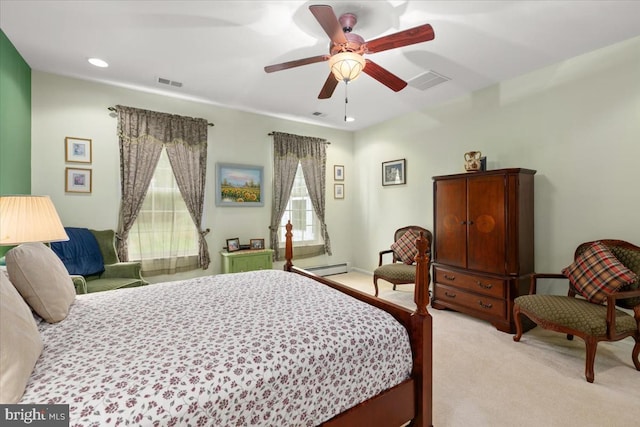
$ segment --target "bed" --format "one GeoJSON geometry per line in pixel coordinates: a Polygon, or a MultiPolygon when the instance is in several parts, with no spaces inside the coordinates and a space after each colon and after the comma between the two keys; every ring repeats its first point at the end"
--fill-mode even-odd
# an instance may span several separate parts
{"type": "Polygon", "coordinates": [[[288,228],[285,271],[272,270],[211,276],[76,297],[63,321],[55,323],[41,322],[37,325],[44,344],[19,404],[69,404],[71,426],[131,425],[292,426],[399,426],[409,422],[418,426],[431,426],[431,316],[427,313],[429,273],[425,239],[418,239],[416,302],[418,309],[413,312],[292,266],[291,232],[288,228]]]}

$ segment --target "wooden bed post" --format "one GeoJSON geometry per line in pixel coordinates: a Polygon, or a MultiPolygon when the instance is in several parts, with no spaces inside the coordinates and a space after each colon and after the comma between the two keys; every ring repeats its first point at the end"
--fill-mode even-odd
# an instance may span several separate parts
{"type": "Polygon", "coordinates": [[[290,272],[293,265],[292,260],[293,256],[292,229],[292,225],[290,219],[286,225],[286,231],[285,238],[286,236],[285,256],[286,262],[284,266],[284,270],[290,272]]]}
{"type": "Polygon", "coordinates": [[[433,425],[432,392],[432,364],[432,318],[427,309],[429,302],[429,291],[430,275],[429,270],[430,260],[426,253],[429,244],[423,233],[422,231],[416,241],[416,246],[418,250],[416,257],[416,280],[414,298],[417,308],[412,316],[413,346],[415,353],[413,369],[413,375],[416,379],[416,405],[418,417],[412,422],[412,426],[429,427],[433,425]]]}

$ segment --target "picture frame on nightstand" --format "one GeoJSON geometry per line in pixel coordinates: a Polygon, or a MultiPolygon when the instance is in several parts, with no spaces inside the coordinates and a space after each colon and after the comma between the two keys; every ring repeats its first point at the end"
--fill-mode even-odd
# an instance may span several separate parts
{"type": "Polygon", "coordinates": [[[229,252],[233,252],[237,251],[241,249],[240,246],[239,238],[231,238],[233,239],[228,239],[226,240],[227,244],[227,251],[229,252]]]}
{"type": "Polygon", "coordinates": [[[260,250],[265,249],[265,239],[250,239],[250,249],[255,250],[260,250]]]}

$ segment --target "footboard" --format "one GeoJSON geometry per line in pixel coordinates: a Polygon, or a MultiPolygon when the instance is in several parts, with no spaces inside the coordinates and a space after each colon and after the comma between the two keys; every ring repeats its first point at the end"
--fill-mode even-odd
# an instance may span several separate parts
{"type": "Polygon", "coordinates": [[[326,278],[314,274],[293,266],[292,227],[290,221],[287,225],[286,242],[286,257],[285,270],[308,277],[385,311],[391,314],[397,321],[403,325],[409,334],[413,356],[413,370],[409,379],[351,408],[322,424],[328,427],[363,425],[372,426],[399,426],[411,420],[413,426],[427,427],[432,426],[432,318],[427,309],[429,302],[429,259],[426,254],[428,243],[422,234],[416,241],[418,252],[416,259],[417,266],[414,299],[418,308],[414,311],[356,290],[326,278]]]}

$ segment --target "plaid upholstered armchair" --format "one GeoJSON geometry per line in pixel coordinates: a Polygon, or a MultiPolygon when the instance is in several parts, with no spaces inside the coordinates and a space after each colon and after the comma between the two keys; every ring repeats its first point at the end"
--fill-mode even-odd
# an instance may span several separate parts
{"type": "Polygon", "coordinates": [[[519,341],[523,332],[521,315],[526,316],[540,326],[546,329],[566,333],[569,341],[576,335],[583,339],[586,345],[585,376],[588,382],[594,382],[594,364],[598,341],[615,341],[630,337],[636,341],[632,353],[632,360],[636,369],[640,372],[640,247],[621,240],[602,240],[580,244],[574,253],[574,262],[563,270],[562,274],[548,273],[534,273],[531,278],[530,294],[521,296],[515,299],[513,309],[517,332],[513,340],[519,341]],[[536,294],[537,280],[542,279],[557,279],[569,278],[568,296],[536,294]]]}
{"type": "Polygon", "coordinates": [[[427,256],[430,258],[431,254],[432,233],[427,229],[417,226],[406,226],[395,231],[394,236],[394,241],[390,249],[384,250],[379,252],[379,260],[378,267],[374,270],[374,274],[373,278],[375,290],[375,296],[378,296],[378,279],[382,279],[393,284],[393,290],[396,290],[396,285],[403,284],[415,284],[416,267],[414,259],[418,251],[416,247],[415,242],[422,230],[428,242],[427,256]],[[383,264],[383,257],[388,254],[392,255],[391,263],[383,264]]]}

